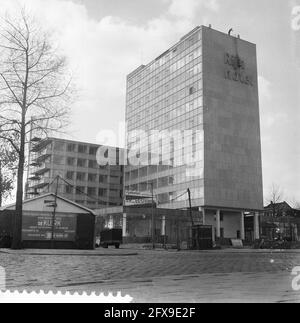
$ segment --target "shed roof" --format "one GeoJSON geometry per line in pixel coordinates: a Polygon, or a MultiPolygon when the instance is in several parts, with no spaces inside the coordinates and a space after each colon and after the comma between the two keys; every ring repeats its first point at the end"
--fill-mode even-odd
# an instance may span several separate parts
{"type": "MultiPolygon", "coordinates": [[[[55,197],[55,193],[49,193],[36,197],[32,199],[24,200],[23,203],[23,211],[40,211],[47,212],[51,211],[51,207],[50,209],[44,201],[54,201],[55,197]]],[[[85,213],[95,215],[93,211],[85,207],[63,197],[57,195],[57,212],[70,213],[76,213],[80,214],[85,213]]],[[[0,210],[15,210],[16,203],[1,207],[0,210]]]]}

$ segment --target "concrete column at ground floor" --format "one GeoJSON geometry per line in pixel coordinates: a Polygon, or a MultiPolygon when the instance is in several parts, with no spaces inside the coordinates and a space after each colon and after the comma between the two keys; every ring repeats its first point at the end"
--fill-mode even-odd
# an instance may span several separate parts
{"type": "Polygon", "coordinates": [[[254,217],[254,240],[256,240],[260,239],[260,235],[259,220],[259,213],[257,212],[255,212],[254,217]]]}
{"type": "Polygon", "coordinates": [[[298,230],[297,224],[295,224],[294,228],[294,232],[295,240],[298,241],[299,241],[298,230]]]}
{"type": "Polygon", "coordinates": [[[122,229],[122,235],[123,237],[127,237],[127,214],[125,213],[123,213],[122,229]]]}
{"type": "Polygon", "coordinates": [[[215,244],[216,240],[215,227],[216,226],[212,226],[212,240],[215,244]]]}
{"type": "Polygon", "coordinates": [[[162,221],[161,226],[162,224],[161,229],[161,235],[164,236],[166,235],[166,217],[164,216],[162,216],[162,221]]]}
{"type": "Polygon", "coordinates": [[[241,240],[245,240],[245,217],[244,212],[241,212],[240,225],[240,236],[241,240]]]}
{"type": "Polygon", "coordinates": [[[217,210],[216,215],[216,236],[217,240],[219,238],[221,238],[221,210],[217,210]]]}

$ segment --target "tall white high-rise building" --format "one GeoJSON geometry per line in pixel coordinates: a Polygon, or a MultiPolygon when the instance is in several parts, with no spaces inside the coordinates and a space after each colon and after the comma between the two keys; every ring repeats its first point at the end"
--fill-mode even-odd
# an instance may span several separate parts
{"type": "MultiPolygon", "coordinates": [[[[141,66],[127,76],[127,101],[126,116],[129,157],[134,155],[141,163],[127,166],[125,177],[125,190],[129,191],[146,192],[153,191],[161,208],[182,209],[189,207],[187,190],[190,189],[192,207],[202,210],[204,223],[214,225],[217,237],[244,237],[244,212],[257,212],[263,208],[262,171],[256,46],[236,36],[225,34],[207,27],[202,26],[196,28],[169,49],[146,66],[141,66]],[[142,150],[137,150],[137,154],[131,154],[140,142],[142,150]],[[164,137],[168,132],[170,139],[164,137]]],[[[259,235],[257,222],[254,237],[259,235]]]]}

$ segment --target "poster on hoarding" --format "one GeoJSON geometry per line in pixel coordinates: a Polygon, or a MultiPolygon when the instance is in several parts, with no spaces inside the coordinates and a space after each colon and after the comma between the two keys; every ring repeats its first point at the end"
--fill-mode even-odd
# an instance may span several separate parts
{"type": "MultiPolygon", "coordinates": [[[[36,214],[32,215],[23,215],[22,238],[23,241],[46,241],[52,239],[52,233],[53,215],[41,215],[36,214]]],[[[54,239],[57,241],[68,241],[73,242],[75,241],[76,231],[77,219],[76,215],[56,215],[55,220],[54,239]]]]}

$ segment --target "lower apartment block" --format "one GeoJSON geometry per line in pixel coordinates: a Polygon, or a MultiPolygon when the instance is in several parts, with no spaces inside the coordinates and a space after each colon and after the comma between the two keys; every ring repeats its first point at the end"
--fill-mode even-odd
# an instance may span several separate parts
{"type": "MultiPolygon", "coordinates": [[[[118,161],[112,165],[100,166],[97,162],[96,156],[99,145],[85,143],[55,138],[49,138],[42,140],[34,138],[31,144],[29,158],[29,166],[25,193],[27,199],[49,192],[57,193],[61,196],[92,209],[122,205],[123,195],[123,166],[119,165],[118,161]]],[[[119,159],[119,148],[115,157],[119,159]]],[[[116,149],[109,146],[107,149],[116,149]]]]}

